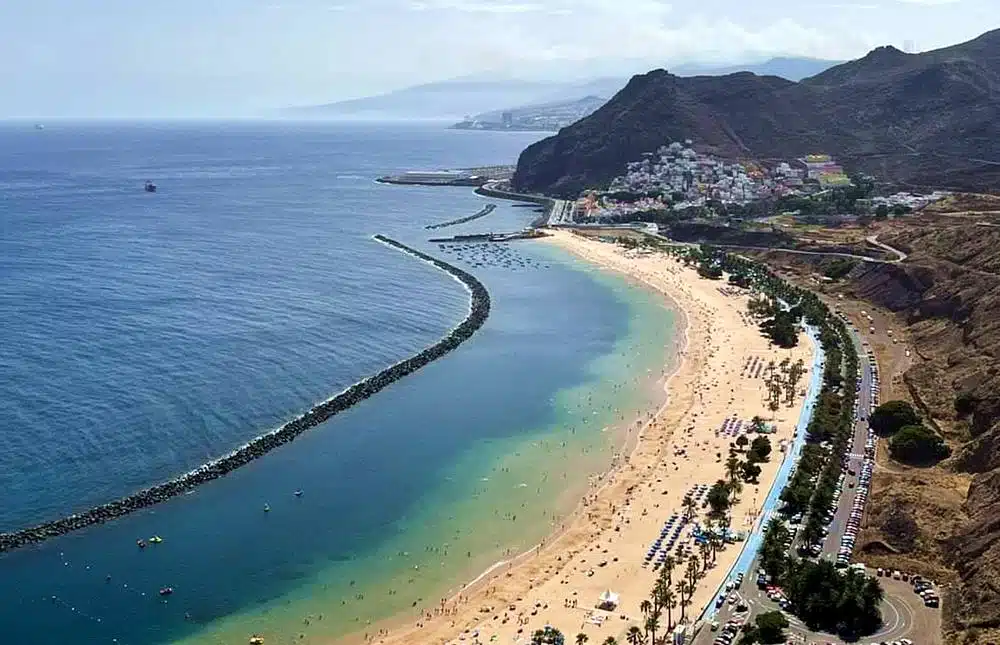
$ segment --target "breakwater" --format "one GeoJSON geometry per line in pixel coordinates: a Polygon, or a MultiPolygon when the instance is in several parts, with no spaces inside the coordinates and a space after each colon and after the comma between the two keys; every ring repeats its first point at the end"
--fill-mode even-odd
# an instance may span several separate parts
{"type": "Polygon", "coordinates": [[[497,206],[494,204],[487,204],[485,207],[473,215],[423,227],[428,230],[438,229],[469,222],[484,217],[494,211],[497,206]]]}
{"type": "Polygon", "coordinates": [[[276,429],[258,437],[229,453],[180,476],[86,511],[32,527],[8,533],[0,533],[0,553],[33,544],[96,524],[103,523],[178,496],[200,485],[221,477],[236,469],[293,440],[300,434],[374,395],[388,386],[450,352],[470,337],[484,324],[490,313],[491,301],[485,286],[475,277],[459,268],[382,235],[374,235],[375,240],[426,262],[447,273],[463,284],[470,294],[469,312],[463,320],[439,341],[418,353],[358,382],[276,429]]]}

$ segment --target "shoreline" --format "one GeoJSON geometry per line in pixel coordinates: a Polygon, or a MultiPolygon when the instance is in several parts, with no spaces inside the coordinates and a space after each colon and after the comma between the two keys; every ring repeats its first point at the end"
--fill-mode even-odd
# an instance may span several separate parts
{"type": "MultiPolygon", "coordinates": [[[[612,266],[607,255],[619,252],[611,245],[603,244],[604,259],[592,252],[596,243],[580,241],[574,246],[571,233],[560,232],[553,243],[603,270],[611,271],[669,299],[683,319],[683,345],[664,384],[666,400],[657,413],[641,421],[633,434],[631,422],[624,445],[608,470],[597,476],[572,513],[564,518],[561,526],[541,542],[512,558],[498,561],[442,601],[435,611],[421,611],[420,618],[400,616],[371,625],[363,640],[388,644],[413,642],[456,643],[467,638],[477,642],[480,631],[495,631],[491,640],[518,642],[533,631],[526,626],[542,613],[572,617],[580,612],[575,598],[570,602],[562,585],[570,584],[569,578],[581,576],[567,571],[573,561],[588,562],[579,556],[616,541],[627,530],[633,542],[646,541],[629,528],[632,499],[642,497],[658,509],[661,498],[638,488],[651,488],[669,474],[658,471],[669,461],[668,450],[675,449],[675,471],[679,471],[676,443],[692,438],[698,414],[715,411],[711,400],[705,405],[700,388],[714,376],[708,363],[733,360],[712,346],[714,323],[710,308],[690,291],[694,289],[715,298],[712,306],[727,305],[730,327],[722,330],[739,334],[756,344],[755,353],[775,356],[814,355],[814,341],[808,337],[794,352],[774,350],[742,316],[745,306],[733,306],[730,295],[723,294],[725,283],[701,281],[689,270],[670,268],[675,261],[662,256],[667,273],[676,273],[672,289],[639,270],[627,271],[621,266],[612,266]],[[511,613],[530,604],[529,595],[539,595],[528,617],[523,610],[517,614],[517,625],[510,625],[511,613]],[[563,611],[553,607],[544,599],[564,595],[563,611]],[[610,513],[595,507],[599,502],[607,502],[610,513]],[[647,472],[637,472],[637,464],[646,466],[647,472]],[[682,429],[682,422],[692,422],[690,427],[682,429]]],[[[765,472],[755,485],[752,503],[747,493],[733,510],[734,530],[749,530],[760,518],[756,495],[761,494],[763,504],[785,458],[775,445],[774,458],[764,464],[765,472]],[[744,525],[735,524],[742,512],[744,525]]],[[[717,574],[728,574],[747,541],[748,535],[720,553],[720,569],[713,568],[694,596],[692,617],[701,613],[701,607],[715,594],[717,574]]],[[[707,463],[690,471],[692,464],[684,464],[689,469],[677,476],[677,484],[705,483],[698,478],[714,467],[707,463]]],[[[778,416],[793,429],[804,407],[804,398],[798,395],[794,404],[778,416]]],[[[621,621],[626,619],[625,611],[636,611],[639,599],[648,596],[648,588],[642,588],[619,610],[621,621]]],[[[635,572],[617,576],[614,585],[634,585],[635,574],[646,575],[633,563],[627,563],[635,572]]],[[[590,567],[577,586],[611,589],[608,583],[588,583],[597,570],[590,567]]],[[[333,642],[357,642],[362,639],[359,631],[333,642]]],[[[761,404],[753,394],[744,397],[744,406],[761,404]]],[[[546,622],[562,628],[569,638],[572,634],[563,623],[550,619],[546,622]]],[[[619,634],[605,632],[590,636],[591,640],[619,634]]],[[[580,629],[585,632],[593,628],[581,620],[580,629]]],[[[715,401],[715,406],[730,414],[725,405],[715,401]]],[[[793,435],[792,429],[783,428],[781,435],[793,435]]],[[[671,491],[671,497],[677,501],[678,491],[671,491]]],[[[610,568],[600,571],[605,579],[610,568]]],[[[649,509],[643,508],[643,523],[649,509]]],[[[592,565],[572,568],[574,572],[592,565]]],[[[609,566],[606,560],[598,566],[609,566]]]]}
{"type": "Polygon", "coordinates": [[[310,408],[290,421],[249,441],[226,454],[165,482],[159,483],[113,501],[61,518],[30,527],[0,534],[0,553],[39,543],[96,524],[107,522],[168,500],[244,466],[286,443],[293,441],[297,436],[378,393],[390,385],[452,351],[473,335],[485,322],[489,315],[491,305],[488,291],[477,278],[455,266],[382,235],[374,235],[373,240],[423,261],[448,274],[463,285],[469,294],[469,310],[464,319],[437,342],[415,354],[363,379],[310,408]]]}
{"type": "MultiPolygon", "coordinates": [[[[681,372],[687,361],[686,351],[689,343],[690,317],[686,309],[671,295],[657,289],[644,280],[596,264],[564,248],[567,253],[600,271],[604,271],[648,291],[665,301],[664,307],[674,312],[677,317],[679,333],[668,354],[672,360],[669,371],[656,381],[662,388],[653,411],[637,415],[618,429],[623,438],[618,449],[613,452],[609,466],[590,477],[601,484],[595,488],[592,481],[584,485],[584,496],[576,496],[569,513],[561,517],[558,527],[548,533],[538,542],[514,555],[497,560],[466,582],[459,581],[447,591],[441,605],[458,604],[467,595],[483,590],[484,586],[541,553],[553,550],[572,530],[576,521],[582,519],[588,506],[586,498],[598,495],[614,484],[614,475],[629,465],[629,458],[641,445],[643,431],[656,422],[658,418],[672,403],[670,385],[681,372]]],[[[411,625],[423,615],[422,608],[419,613],[405,612],[375,622],[360,630],[335,637],[329,642],[335,645],[354,645],[373,642],[368,637],[372,631],[395,634],[396,630],[411,625]]],[[[378,643],[393,641],[379,638],[378,643]]]]}

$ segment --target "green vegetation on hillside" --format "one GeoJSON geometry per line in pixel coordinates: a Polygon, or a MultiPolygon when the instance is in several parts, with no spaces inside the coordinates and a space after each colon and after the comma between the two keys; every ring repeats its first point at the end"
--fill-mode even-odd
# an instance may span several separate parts
{"type": "Polygon", "coordinates": [[[893,458],[899,462],[917,465],[927,465],[948,457],[950,454],[950,450],[942,438],[931,429],[923,425],[907,425],[894,434],[889,441],[890,452],[893,458]]]}
{"type": "Polygon", "coordinates": [[[872,413],[869,420],[870,425],[880,436],[891,436],[906,426],[917,425],[921,424],[921,418],[910,403],[900,400],[893,400],[878,406],[872,413]]]}

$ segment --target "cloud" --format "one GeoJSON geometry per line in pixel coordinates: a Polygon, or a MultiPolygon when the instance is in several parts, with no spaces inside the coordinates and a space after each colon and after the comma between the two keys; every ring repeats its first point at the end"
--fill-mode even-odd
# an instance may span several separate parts
{"type": "Polygon", "coordinates": [[[420,11],[434,10],[443,11],[457,11],[467,13],[507,14],[517,14],[547,11],[547,5],[535,3],[511,2],[503,0],[429,0],[412,2],[409,8],[420,11]]]}

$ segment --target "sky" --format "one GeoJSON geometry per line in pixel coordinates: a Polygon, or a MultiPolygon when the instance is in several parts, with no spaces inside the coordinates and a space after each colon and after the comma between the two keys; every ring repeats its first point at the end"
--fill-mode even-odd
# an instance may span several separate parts
{"type": "Polygon", "coordinates": [[[520,78],[581,77],[591,72],[630,74],[686,62],[733,63],[761,60],[774,55],[794,55],[841,60],[860,57],[875,46],[887,44],[918,52],[964,41],[1000,26],[995,0],[0,0],[0,117],[194,117],[263,115],[285,106],[317,104],[373,94],[413,84],[484,73],[520,78]]]}

